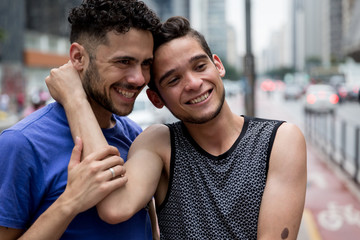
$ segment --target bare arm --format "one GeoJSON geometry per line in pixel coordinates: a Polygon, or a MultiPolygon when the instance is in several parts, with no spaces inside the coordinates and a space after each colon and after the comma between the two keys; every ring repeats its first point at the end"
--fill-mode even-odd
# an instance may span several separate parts
{"type": "MultiPolygon", "coordinates": [[[[80,162],[80,158],[82,149],[82,141],[77,137],[68,168],[68,183],[64,192],[36,221],[25,233],[23,229],[13,229],[4,227],[0,227],[0,239],[34,239],[38,240],[47,239],[59,239],[75,216],[79,213],[88,209],[100,201],[113,190],[124,185],[127,178],[120,178],[112,179],[112,175],[108,169],[122,163],[120,158],[115,156],[117,149],[112,147],[108,147],[102,150],[90,155],[80,162]],[[95,159],[101,159],[109,155],[115,155],[103,161],[95,161],[95,159]]],[[[122,169],[117,169],[118,174],[124,174],[118,171],[122,169]]]]}
{"type": "Polygon", "coordinates": [[[146,206],[154,195],[156,191],[159,182],[163,167],[162,155],[164,147],[168,146],[169,136],[168,127],[161,125],[155,125],[149,127],[135,139],[130,149],[127,162],[125,164],[128,181],[125,187],[117,189],[113,192],[97,205],[99,216],[105,221],[112,224],[124,221],[146,206]]]}
{"type": "Polygon", "coordinates": [[[78,73],[70,61],[59,68],[52,69],[49,76],[45,80],[52,97],[64,106],[73,138],[76,136],[80,136],[84,142],[83,151],[83,157],[97,150],[100,150],[109,145],[108,144],[100,128],[96,118],[89,103],[81,82],[78,73]]]}
{"type": "Polygon", "coordinates": [[[258,227],[258,239],[296,239],[298,232],[304,207],[306,188],[306,144],[303,136],[301,132],[295,125],[284,123],[279,128],[276,136],[271,155],[269,165],[269,171],[260,211],[258,227]]]}
{"type": "MultiPolygon", "coordinates": [[[[162,170],[162,160],[158,153],[153,150],[159,148],[160,142],[164,138],[159,134],[169,134],[166,126],[159,127],[153,127],[138,136],[132,145],[128,155],[128,159],[125,165],[128,181],[125,187],[117,189],[97,205],[99,216],[105,221],[113,224],[125,221],[142,208],[150,201],[155,192],[162,170]],[[156,137],[157,129],[165,129],[157,133],[160,135],[156,137]]],[[[51,76],[47,80],[47,84],[51,94],[54,98],[64,106],[71,130],[73,136],[78,135],[84,140],[84,149],[86,148],[88,153],[95,151],[101,146],[106,146],[107,144],[98,123],[87,99],[76,71],[72,67],[71,62],[62,67],[51,72],[51,76]],[[86,115],[86,120],[83,119],[86,115]]]]}

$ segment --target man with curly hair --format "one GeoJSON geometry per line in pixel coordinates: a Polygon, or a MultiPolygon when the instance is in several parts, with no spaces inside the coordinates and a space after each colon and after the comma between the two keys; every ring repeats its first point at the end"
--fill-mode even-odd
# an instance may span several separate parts
{"type": "Polygon", "coordinates": [[[97,145],[102,150],[91,155],[87,145],[82,150],[82,142],[80,138],[72,137],[64,108],[57,102],[50,104],[27,117],[2,133],[0,137],[1,168],[0,173],[0,239],[15,239],[21,237],[28,239],[150,239],[152,235],[150,220],[146,205],[131,218],[121,224],[109,224],[101,220],[94,205],[114,190],[124,185],[127,181],[122,159],[126,160],[129,147],[141,131],[140,127],[125,116],[131,112],[136,97],[150,80],[150,68],[153,58],[153,34],[160,21],[154,12],[149,9],[143,2],[135,0],[87,0],[70,11],[68,19],[71,25],[71,35],[70,60],[81,79],[88,97],[88,101],[95,115],[87,116],[85,112],[81,121],[94,121],[100,125],[108,144],[115,147],[97,145]],[[75,175],[78,180],[67,186],[68,179],[75,175]],[[91,161],[88,159],[105,159],[102,161],[91,161]],[[50,214],[43,214],[48,208],[50,214]],[[82,155],[82,162],[78,161],[82,155]],[[54,225],[53,220],[59,223],[54,225]],[[70,158],[72,151],[74,157],[70,158]]]}

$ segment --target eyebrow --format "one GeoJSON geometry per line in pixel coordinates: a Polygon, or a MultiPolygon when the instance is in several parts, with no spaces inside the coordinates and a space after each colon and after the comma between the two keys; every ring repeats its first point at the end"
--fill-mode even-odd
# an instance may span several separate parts
{"type": "Polygon", "coordinates": [[[117,57],[113,57],[112,60],[113,61],[125,60],[138,61],[137,59],[131,56],[115,56],[117,57]]]}
{"type": "MultiPolygon", "coordinates": [[[[207,59],[208,57],[208,55],[204,54],[198,54],[200,55],[196,55],[190,58],[188,62],[191,63],[198,60],[203,59],[207,59]]],[[[163,81],[174,72],[176,71],[176,68],[172,69],[171,69],[164,74],[160,77],[159,84],[163,83],[161,82],[163,81]]]]}
{"type": "MultiPolygon", "coordinates": [[[[139,62],[139,60],[131,56],[119,56],[112,58],[112,61],[127,60],[138,62],[139,62]]],[[[148,58],[141,62],[151,61],[151,62],[153,61],[153,57],[149,57],[151,58],[148,58]]]]}

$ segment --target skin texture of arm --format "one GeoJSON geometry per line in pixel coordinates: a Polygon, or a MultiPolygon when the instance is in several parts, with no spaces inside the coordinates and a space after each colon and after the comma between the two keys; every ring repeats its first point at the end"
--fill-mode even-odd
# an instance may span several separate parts
{"type": "Polygon", "coordinates": [[[67,116],[69,124],[73,138],[80,136],[83,140],[84,143],[82,157],[84,157],[97,150],[100,150],[108,145],[106,140],[101,131],[88,131],[88,129],[99,129],[99,125],[88,100],[85,92],[79,79],[79,74],[70,61],[59,68],[52,69],[49,76],[45,80],[48,88],[52,97],[64,106],[67,116]],[[85,122],[88,128],[83,128],[81,127],[85,122]]]}
{"type": "Polygon", "coordinates": [[[80,162],[82,147],[82,142],[80,138],[76,138],[76,144],[73,150],[68,169],[68,183],[64,192],[36,221],[22,236],[24,230],[20,229],[15,229],[0,227],[0,239],[32,239],[36,240],[49,239],[59,239],[62,235],[70,223],[77,214],[86,210],[93,206],[100,201],[113,190],[122,186],[126,183],[126,178],[119,178],[111,180],[112,176],[108,170],[109,168],[122,163],[118,157],[111,157],[107,158],[103,161],[94,161],[94,159],[101,159],[117,153],[117,149],[110,146],[90,155],[80,162]]]}
{"type": "Polygon", "coordinates": [[[105,221],[112,224],[125,221],[141,209],[145,207],[154,195],[158,186],[163,167],[162,155],[165,151],[164,150],[169,145],[169,132],[167,127],[163,125],[154,125],[149,127],[135,139],[130,149],[127,162],[125,164],[128,181],[125,186],[114,191],[101,202],[97,206],[100,217],[105,221]]]}
{"type": "Polygon", "coordinates": [[[280,126],[276,135],[270,158],[268,176],[260,210],[258,229],[258,239],[296,239],[298,232],[304,207],[306,188],[307,175],[306,164],[306,144],[303,136],[300,130],[294,124],[285,123],[280,126]]]}
{"type": "MultiPolygon", "coordinates": [[[[148,204],[154,194],[162,172],[163,164],[160,154],[162,141],[169,141],[169,132],[167,127],[163,126],[152,126],[139,135],[131,146],[125,166],[126,170],[126,175],[129,180],[125,186],[113,192],[97,205],[99,216],[105,221],[112,224],[118,223],[127,220],[137,212],[148,204]]],[[[76,71],[70,62],[57,69],[52,70],[50,77],[46,81],[52,97],[64,106],[71,130],[73,136],[79,136],[83,139],[84,145],[84,155],[91,153],[108,145],[103,135],[95,116],[87,99],[76,71]],[[86,115],[86,120],[83,119],[86,115]]]]}

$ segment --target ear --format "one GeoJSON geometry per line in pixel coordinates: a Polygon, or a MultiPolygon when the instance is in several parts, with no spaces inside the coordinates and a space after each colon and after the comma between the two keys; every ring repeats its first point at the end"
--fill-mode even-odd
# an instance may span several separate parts
{"type": "Polygon", "coordinates": [[[76,69],[76,70],[80,71],[84,70],[85,67],[87,63],[88,55],[84,47],[78,43],[75,42],[71,44],[70,49],[70,59],[73,65],[76,69]]]}
{"type": "Polygon", "coordinates": [[[148,89],[147,88],[146,92],[149,99],[155,107],[161,109],[164,105],[164,104],[161,98],[154,90],[148,89]]]}
{"type": "Polygon", "coordinates": [[[219,57],[215,54],[213,54],[213,61],[220,74],[221,77],[224,77],[226,72],[224,67],[219,57]]]}

